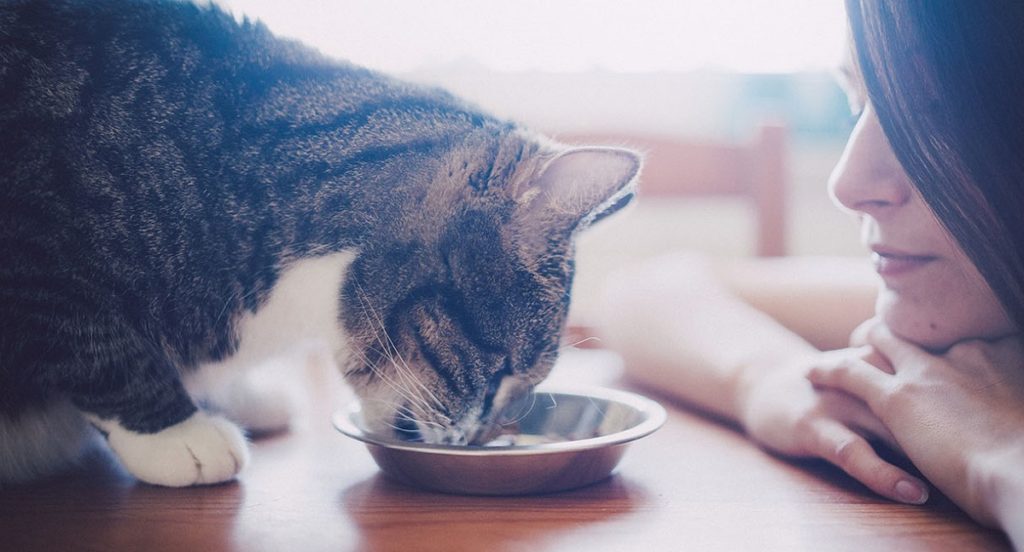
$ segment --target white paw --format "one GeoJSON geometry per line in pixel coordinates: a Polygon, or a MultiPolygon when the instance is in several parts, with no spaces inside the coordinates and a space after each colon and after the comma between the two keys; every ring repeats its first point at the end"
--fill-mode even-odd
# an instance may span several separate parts
{"type": "Polygon", "coordinates": [[[242,469],[248,461],[249,455],[245,439],[237,426],[225,419],[198,411],[189,418],[175,425],[153,434],[142,434],[128,430],[109,420],[93,420],[101,429],[107,432],[108,444],[119,457],[126,469],[139,480],[152,484],[175,487],[217,483],[233,479],[242,469]]]}

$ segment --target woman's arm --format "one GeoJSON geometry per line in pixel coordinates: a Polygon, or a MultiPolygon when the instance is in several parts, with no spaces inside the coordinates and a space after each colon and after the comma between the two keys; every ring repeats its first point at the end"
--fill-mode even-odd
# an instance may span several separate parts
{"type": "Polygon", "coordinates": [[[879,285],[878,276],[867,258],[809,256],[805,257],[742,258],[717,261],[714,265],[715,274],[729,290],[749,305],[770,316],[777,322],[821,350],[841,349],[848,347],[851,332],[860,324],[874,315],[874,305],[879,285]]]}
{"type": "Polygon", "coordinates": [[[877,286],[876,276],[865,261],[842,258],[797,258],[716,260],[696,255],[679,255],[660,258],[613,276],[606,290],[598,330],[605,345],[620,352],[628,361],[630,375],[727,419],[739,422],[739,413],[735,405],[747,367],[791,365],[795,359],[813,357],[820,350],[846,348],[852,329],[872,315],[877,286]]]}
{"type": "Polygon", "coordinates": [[[886,429],[864,405],[840,393],[817,393],[806,379],[808,370],[830,354],[854,355],[850,350],[823,354],[810,343],[731,293],[706,259],[686,256],[661,259],[618,275],[610,284],[598,328],[604,344],[623,355],[628,376],[649,387],[740,425],[757,443],[779,454],[794,457],[820,457],[832,462],[879,494],[904,502],[921,503],[927,495],[922,482],[878,457],[863,435],[870,435],[893,443],[886,429]]]}
{"type": "Polygon", "coordinates": [[[596,328],[604,345],[620,353],[625,358],[629,376],[728,420],[739,421],[742,413],[737,401],[747,367],[755,364],[791,364],[790,360],[813,357],[818,351],[809,343],[737,297],[724,283],[715,266],[706,257],[682,255],[661,258],[614,275],[607,286],[596,328]]]}

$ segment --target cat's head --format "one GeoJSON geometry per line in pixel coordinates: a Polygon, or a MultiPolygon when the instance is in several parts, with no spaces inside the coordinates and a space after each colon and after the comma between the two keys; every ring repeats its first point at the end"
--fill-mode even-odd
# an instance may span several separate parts
{"type": "Polygon", "coordinates": [[[358,253],[343,286],[344,321],[350,353],[343,361],[344,376],[360,397],[366,419],[376,432],[397,431],[428,442],[458,444],[477,441],[494,429],[494,415],[547,376],[555,360],[567,314],[573,274],[574,236],[594,221],[624,206],[631,199],[640,164],[639,155],[624,149],[593,147],[565,147],[515,132],[469,139],[451,150],[414,185],[398,192],[405,207],[386,227],[387,238],[374,240],[358,253]]]}

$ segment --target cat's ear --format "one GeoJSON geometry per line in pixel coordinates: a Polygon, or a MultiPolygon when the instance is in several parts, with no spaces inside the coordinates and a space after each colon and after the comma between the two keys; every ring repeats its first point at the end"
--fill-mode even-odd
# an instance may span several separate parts
{"type": "Polygon", "coordinates": [[[625,149],[605,147],[582,147],[565,150],[549,161],[518,195],[519,211],[526,224],[535,229],[562,230],[576,231],[585,227],[625,206],[632,199],[641,165],[641,158],[637,153],[625,149]]]}

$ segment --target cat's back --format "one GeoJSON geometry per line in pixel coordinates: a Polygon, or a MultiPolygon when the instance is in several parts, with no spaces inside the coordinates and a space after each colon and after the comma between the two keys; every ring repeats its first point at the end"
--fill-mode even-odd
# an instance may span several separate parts
{"type": "Polygon", "coordinates": [[[196,211],[168,212],[190,202],[189,190],[202,186],[213,203],[225,198],[224,188],[230,181],[226,165],[237,152],[252,117],[247,113],[283,71],[310,71],[329,65],[314,51],[273,37],[261,24],[238,20],[215,6],[172,0],[31,0],[0,3],[0,152],[0,210],[5,213],[0,239],[42,230],[33,224],[75,228],[68,235],[95,237],[118,219],[170,219],[196,211]]]}
{"type": "MultiPolygon", "coordinates": [[[[409,114],[419,110],[423,124],[410,132],[430,132],[431,118],[457,111],[464,120],[466,107],[446,93],[408,84],[338,60],[330,59],[297,42],[277,38],[259,22],[240,19],[212,4],[195,4],[182,0],[18,0],[0,3],[0,129],[2,189],[9,197],[46,187],[51,200],[107,179],[133,180],[136,175],[151,173],[150,182],[182,168],[201,173],[253,169],[237,162],[241,155],[262,163],[271,147],[281,151],[306,147],[308,158],[310,138],[341,127],[365,128],[374,116],[396,110],[409,114]]],[[[373,142],[398,128],[408,127],[408,121],[376,132],[345,136],[341,145],[348,146],[367,135],[373,142]]],[[[235,174],[209,174],[203,185],[217,186],[235,174]]],[[[480,124],[479,114],[471,114],[470,126],[480,124]]],[[[285,162],[296,162],[297,156],[288,151],[285,162]]]]}
{"type": "MultiPolygon", "coordinates": [[[[181,2],[129,2],[106,0],[35,0],[6,2],[0,5],[0,99],[4,108],[0,113],[0,146],[5,153],[0,163],[7,208],[15,210],[25,202],[45,200],[58,209],[61,202],[80,201],[88,209],[88,198],[75,197],[75,190],[116,175],[125,152],[140,149],[144,142],[154,143],[161,138],[186,102],[182,87],[196,74],[203,56],[187,43],[201,36],[216,37],[217,31],[209,27],[218,22],[196,6],[181,2]]],[[[226,21],[218,23],[224,29],[230,28],[226,21]]]]}
{"type": "Polygon", "coordinates": [[[207,328],[231,318],[230,310],[206,299],[245,296],[248,309],[273,282],[284,251],[337,249],[382,232],[399,202],[396,191],[413,164],[431,162],[471,132],[488,133],[501,125],[443,92],[412,85],[324,56],[300,44],[274,37],[262,24],[238,19],[215,6],[175,0],[0,0],[0,241],[0,291],[17,300],[21,315],[8,302],[0,312],[0,351],[20,344],[10,329],[33,335],[27,316],[42,312],[54,319],[91,315],[97,307],[125,311],[185,343],[194,341],[192,333],[215,334],[219,344],[229,333],[207,328]],[[366,183],[367,165],[387,193],[366,183]],[[324,206],[323,224],[316,224],[309,210],[324,206]]]}
{"type": "Polygon", "coordinates": [[[229,15],[211,7],[205,8],[186,2],[168,1],[61,0],[16,0],[0,3],[0,89],[5,107],[0,123],[31,120],[41,126],[82,114],[92,106],[92,95],[101,96],[156,76],[157,72],[187,76],[214,41],[227,39],[235,26],[229,15]]]}

